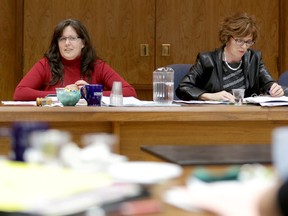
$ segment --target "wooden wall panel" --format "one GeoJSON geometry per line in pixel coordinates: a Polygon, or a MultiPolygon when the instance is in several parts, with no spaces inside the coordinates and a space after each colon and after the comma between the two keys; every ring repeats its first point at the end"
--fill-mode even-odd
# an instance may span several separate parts
{"type": "Polygon", "coordinates": [[[23,44],[24,54],[23,58],[24,58],[23,74],[26,74],[31,67],[41,58],[42,58],[50,43],[50,40],[52,36],[53,30],[57,22],[64,16],[65,12],[61,6],[64,4],[63,1],[58,1],[40,0],[42,1],[34,0],[24,0],[24,40],[23,44]]]}
{"type": "Polygon", "coordinates": [[[265,64],[275,78],[284,71],[288,69],[288,35],[285,31],[288,27],[287,15],[288,5],[285,0],[272,1],[268,0],[183,0],[179,1],[173,0],[54,0],[1,0],[0,39],[1,43],[0,50],[0,100],[6,100],[11,99],[16,85],[25,73],[41,58],[48,47],[54,27],[60,20],[71,17],[82,20],[87,27],[98,53],[102,57],[126,79],[140,91],[140,99],[151,99],[152,79],[152,71],[157,67],[173,63],[193,63],[198,52],[213,49],[219,46],[218,37],[218,23],[221,18],[235,11],[244,10],[256,16],[260,25],[261,35],[254,48],[262,50],[265,64]],[[160,55],[162,43],[171,43],[171,56],[166,58],[160,55]],[[149,57],[140,57],[140,44],[149,44],[149,57]]]}
{"type": "Polygon", "coordinates": [[[280,56],[279,60],[280,68],[279,75],[285,71],[287,71],[288,69],[288,35],[287,31],[288,27],[288,18],[287,14],[288,10],[288,4],[286,0],[280,0],[280,11],[279,22],[281,27],[279,33],[279,56],[280,56]]]}
{"type": "Polygon", "coordinates": [[[279,20],[279,1],[261,0],[219,0],[215,1],[207,0],[181,0],[181,4],[176,0],[157,0],[156,3],[156,63],[157,67],[163,66],[173,63],[194,63],[198,52],[213,50],[220,45],[218,38],[219,23],[221,19],[237,11],[246,11],[256,17],[260,27],[261,34],[259,39],[253,48],[260,49],[263,53],[263,58],[264,62],[274,78],[278,78],[278,73],[277,62],[278,58],[279,20]],[[171,57],[161,57],[161,44],[165,43],[171,44],[171,57]]]}
{"type": "Polygon", "coordinates": [[[56,24],[61,20],[67,18],[76,18],[81,20],[87,27],[93,42],[99,55],[105,60],[131,84],[149,84],[152,80],[150,73],[154,67],[154,24],[155,20],[154,13],[154,0],[92,0],[25,0],[24,27],[25,32],[24,39],[24,74],[29,70],[38,59],[42,57],[49,45],[50,39],[56,24]],[[150,54],[148,57],[140,57],[140,44],[143,43],[149,44],[150,54]]]}
{"type": "Polygon", "coordinates": [[[1,0],[1,9],[0,30],[1,28],[0,39],[1,43],[0,50],[0,74],[1,72],[0,81],[0,100],[11,100],[12,98],[15,87],[19,80],[19,78],[22,74],[22,26],[21,17],[23,9],[22,4],[22,0],[1,0]]]}

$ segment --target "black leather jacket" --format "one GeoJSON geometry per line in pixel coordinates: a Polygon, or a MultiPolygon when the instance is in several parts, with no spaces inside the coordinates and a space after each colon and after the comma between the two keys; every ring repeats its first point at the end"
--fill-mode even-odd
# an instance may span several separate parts
{"type": "MultiPolygon", "coordinates": [[[[223,71],[223,62],[222,60],[223,48],[219,48],[212,52],[207,52],[199,53],[196,60],[195,64],[191,68],[189,72],[183,79],[176,90],[176,94],[180,99],[185,100],[196,100],[204,93],[213,93],[218,92],[223,90],[223,79],[222,75],[223,71]]],[[[255,93],[256,95],[263,94],[267,94],[271,86],[275,81],[265,67],[262,61],[262,57],[261,52],[253,50],[248,50],[242,58],[243,64],[242,66],[245,79],[246,90],[245,93],[245,97],[248,97],[255,93]]],[[[288,88],[285,94],[285,96],[288,92],[288,88]]]]}

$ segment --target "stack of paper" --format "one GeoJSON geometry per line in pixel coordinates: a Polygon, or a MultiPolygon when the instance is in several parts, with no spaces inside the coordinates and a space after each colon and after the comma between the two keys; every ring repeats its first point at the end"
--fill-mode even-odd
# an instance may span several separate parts
{"type": "MultiPolygon", "coordinates": [[[[153,101],[143,101],[138,99],[134,97],[123,97],[123,106],[181,106],[178,104],[167,104],[157,103],[153,101]]],[[[110,97],[104,96],[102,98],[102,103],[107,106],[110,106],[110,97]]]]}
{"type": "Polygon", "coordinates": [[[262,96],[257,96],[255,97],[248,97],[244,99],[244,102],[249,103],[260,104],[262,106],[287,106],[288,104],[288,97],[284,96],[280,97],[262,96]]]}
{"type": "Polygon", "coordinates": [[[78,171],[61,167],[22,163],[2,160],[0,163],[0,212],[19,212],[34,213],[42,215],[64,215],[83,211],[93,206],[129,197],[135,196],[140,192],[139,185],[135,184],[116,184],[111,177],[103,173],[97,173],[78,171]]]}

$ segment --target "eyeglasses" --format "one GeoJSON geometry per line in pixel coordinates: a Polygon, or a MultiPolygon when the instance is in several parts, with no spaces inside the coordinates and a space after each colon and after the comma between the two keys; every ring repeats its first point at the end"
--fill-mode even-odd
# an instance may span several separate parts
{"type": "Polygon", "coordinates": [[[236,39],[233,37],[232,37],[235,41],[238,46],[243,46],[245,43],[247,47],[248,47],[252,46],[255,42],[252,40],[245,41],[245,40],[240,39],[236,39]]]}
{"type": "Polygon", "coordinates": [[[67,37],[62,37],[58,38],[58,42],[63,43],[65,43],[67,39],[69,42],[74,42],[80,38],[79,36],[69,36],[67,37]]]}

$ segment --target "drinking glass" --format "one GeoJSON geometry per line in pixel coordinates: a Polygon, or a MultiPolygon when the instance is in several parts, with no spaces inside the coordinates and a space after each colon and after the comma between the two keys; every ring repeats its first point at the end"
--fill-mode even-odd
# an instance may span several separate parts
{"type": "Polygon", "coordinates": [[[232,89],[232,93],[235,98],[235,105],[242,105],[243,103],[244,96],[245,90],[246,89],[232,89]]]}
{"type": "Polygon", "coordinates": [[[118,81],[114,81],[113,83],[112,90],[110,96],[110,105],[113,106],[123,106],[123,99],[122,86],[122,82],[118,81]]]}

